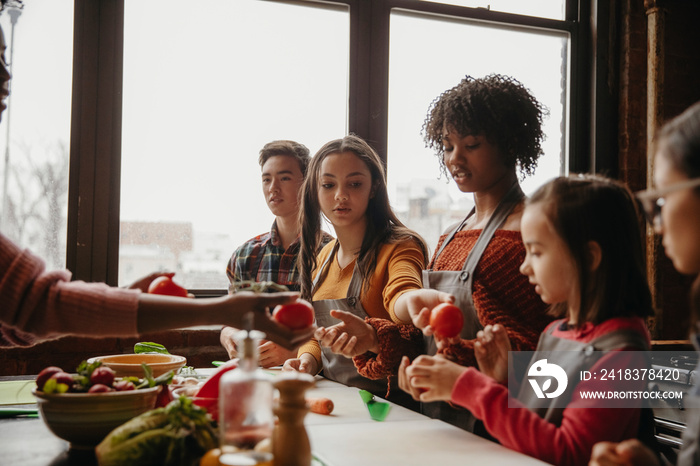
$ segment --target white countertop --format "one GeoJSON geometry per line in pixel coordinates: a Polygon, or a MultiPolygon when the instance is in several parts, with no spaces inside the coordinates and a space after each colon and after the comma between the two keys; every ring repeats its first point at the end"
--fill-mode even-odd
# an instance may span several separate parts
{"type": "Polygon", "coordinates": [[[335,403],[332,415],[308,413],[305,422],[313,454],[329,466],[402,465],[456,465],[479,464],[542,465],[546,463],[514,451],[441,421],[432,419],[393,403],[391,410],[384,421],[378,422],[371,419],[357,388],[345,386],[319,377],[315,388],[307,390],[307,397],[328,397],[335,403]]]}

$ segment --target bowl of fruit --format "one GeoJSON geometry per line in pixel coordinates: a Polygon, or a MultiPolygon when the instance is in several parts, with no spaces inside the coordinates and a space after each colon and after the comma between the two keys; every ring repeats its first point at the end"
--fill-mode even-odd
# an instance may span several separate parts
{"type": "Polygon", "coordinates": [[[70,443],[72,449],[92,449],[112,430],[136,416],[156,407],[160,392],[170,394],[167,385],[172,378],[172,372],[156,379],[146,369],[142,369],[142,376],[146,371],[146,377],[142,379],[135,377],[116,378],[114,371],[98,362],[89,363],[85,360],[78,368],[76,373],[68,373],[55,366],[48,367],[41,371],[36,380],[37,386],[32,392],[36,399],[41,417],[51,432],[70,443]]]}

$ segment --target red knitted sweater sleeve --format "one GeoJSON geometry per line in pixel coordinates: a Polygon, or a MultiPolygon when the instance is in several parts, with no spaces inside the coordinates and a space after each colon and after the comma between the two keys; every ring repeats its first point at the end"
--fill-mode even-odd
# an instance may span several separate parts
{"type": "MultiPolygon", "coordinates": [[[[475,271],[473,285],[473,300],[481,326],[500,324],[506,328],[514,351],[531,351],[535,349],[540,335],[546,326],[553,318],[547,314],[547,306],[535,292],[527,277],[520,273],[519,268],[525,258],[525,250],[520,233],[516,231],[498,230],[485,251],[475,271]]],[[[447,246],[434,266],[434,270],[461,270],[467,255],[478,238],[479,230],[470,230],[457,234],[451,243],[447,246]]],[[[461,340],[456,344],[449,345],[439,352],[448,358],[464,366],[476,366],[473,347],[475,340],[461,340]]]]}
{"type": "Polygon", "coordinates": [[[360,375],[373,380],[386,378],[394,374],[399,366],[402,356],[406,355],[412,360],[423,352],[423,339],[421,331],[412,325],[408,324],[397,324],[387,319],[375,318],[365,318],[366,322],[374,327],[379,341],[379,354],[368,352],[354,357],[353,361],[360,375]]]}

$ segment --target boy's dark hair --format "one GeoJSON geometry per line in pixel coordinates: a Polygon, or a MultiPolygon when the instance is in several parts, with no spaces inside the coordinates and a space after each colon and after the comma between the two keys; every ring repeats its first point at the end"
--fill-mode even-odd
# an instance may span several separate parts
{"type": "MultiPolygon", "coordinates": [[[[559,177],[543,185],[526,201],[527,205],[542,204],[544,213],[568,248],[575,263],[579,278],[580,301],[578,325],[588,322],[597,324],[614,317],[623,316],[633,316],[646,317],[654,314],[652,299],[647,279],[643,245],[644,237],[641,216],[633,195],[625,184],[597,175],[574,175],[569,177],[559,177]],[[590,270],[590,251],[588,245],[591,241],[596,242],[601,248],[601,262],[595,271],[590,270]]],[[[559,303],[552,306],[552,313],[558,316],[566,315],[567,303],[559,303]]]]}
{"type": "Polygon", "coordinates": [[[518,167],[522,175],[530,175],[534,173],[538,159],[542,154],[541,142],[544,137],[542,126],[543,116],[548,114],[547,109],[516,79],[496,74],[492,74],[482,78],[465,77],[457,86],[444,92],[431,103],[422,131],[426,146],[434,150],[440,162],[443,173],[449,175],[443,159],[444,153],[443,139],[446,130],[455,131],[462,137],[483,134],[490,143],[496,145],[505,159],[504,163],[509,167],[518,167]]]}
{"type": "Polygon", "coordinates": [[[288,140],[277,140],[268,143],[260,150],[259,157],[259,164],[262,168],[269,158],[280,155],[293,157],[297,159],[302,175],[306,175],[307,168],[311,159],[309,149],[304,145],[294,141],[288,140]]]}

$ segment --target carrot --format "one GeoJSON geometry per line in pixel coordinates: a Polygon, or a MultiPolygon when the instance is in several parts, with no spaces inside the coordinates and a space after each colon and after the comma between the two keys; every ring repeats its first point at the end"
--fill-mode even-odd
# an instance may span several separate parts
{"type": "Polygon", "coordinates": [[[319,414],[330,415],[334,409],[334,405],[333,401],[328,398],[307,398],[307,403],[309,407],[311,412],[319,414]]]}

